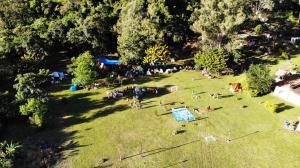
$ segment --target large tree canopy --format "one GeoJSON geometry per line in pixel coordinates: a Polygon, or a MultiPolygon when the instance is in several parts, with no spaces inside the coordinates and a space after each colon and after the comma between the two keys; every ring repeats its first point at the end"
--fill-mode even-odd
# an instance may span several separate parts
{"type": "Polygon", "coordinates": [[[246,18],[245,10],[245,6],[246,2],[243,0],[202,0],[200,8],[195,10],[192,15],[191,19],[192,23],[191,29],[195,32],[200,34],[203,44],[207,44],[213,47],[217,47],[219,48],[226,44],[230,38],[231,35],[235,33],[236,28],[244,22],[246,18]]]}
{"type": "Polygon", "coordinates": [[[121,57],[123,63],[137,62],[141,62],[143,60],[143,56],[145,56],[145,49],[155,44],[162,43],[171,43],[175,44],[180,42],[184,42],[185,38],[189,34],[188,23],[189,13],[187,10],[188,3],[184,1],[172,0],[162,0],[158,1],[152,0],[133,0],[125,5],[122,9],[117,25],[118,41],[118,51],[121,57]]]}

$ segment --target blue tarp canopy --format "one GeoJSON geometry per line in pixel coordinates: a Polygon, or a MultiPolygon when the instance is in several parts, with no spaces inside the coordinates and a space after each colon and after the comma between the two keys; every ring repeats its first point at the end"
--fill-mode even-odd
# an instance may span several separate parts
{"type": "Polygon", "coordinates": [[[178,122],[183,121],[192,121],[196,120],[195,116],[186,108],[175,108],[177,109],[172,109],[172,114],[173,116],[178,122]]]}
{"type": "Polygon", "coordinates": [[[102,57],[101,57],[96,60],[106,65],[119,65],[120,63],[120,61],[118,60],[112,60],[102,57]]]}

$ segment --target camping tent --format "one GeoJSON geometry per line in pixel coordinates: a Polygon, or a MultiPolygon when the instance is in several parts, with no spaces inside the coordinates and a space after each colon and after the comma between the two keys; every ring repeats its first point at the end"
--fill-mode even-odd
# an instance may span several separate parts
{"type": "Polygon", "coordinates": [[[60,78],[58,79],[63,80],[65,78],[65,74],[62,72],[55,71],[50,75],[55,78],[60,78]]]}
{"type": "Polygon", "coordinates": [[[72,85],[69,90],[73,92],[76,91],[77,91],[77,86],[76,85],[72,85]]]}
{"type": "Polygon", "coordinates": [[[99,62],[104,64],[107,65],[119,65],[120,63],[120,61],[118,60],[112,60],[105,58],[101,57],[97,59],[98,62],[99,60],[99,62]]]}

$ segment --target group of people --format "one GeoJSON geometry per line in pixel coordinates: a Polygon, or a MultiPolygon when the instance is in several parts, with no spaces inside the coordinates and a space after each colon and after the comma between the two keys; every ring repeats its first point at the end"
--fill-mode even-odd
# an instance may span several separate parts
{"type": "Polygon", "coordinates": [[[129,99],[132,95],[132,100],[130,104],[131,106],[131,107],[140,109],[142,105],[141,102],[143,98],[144,95],[148,93],[153,94],[158,94],[158,88],[156,87],[143,87],[133,86],[129,86],[125,88],[120,90],[118,89],[112,91],[108,91],[107,94],[108,101],[109,100],[116,100],[121,98],[126,97],[128,102],[131,100],[129,99]]]}

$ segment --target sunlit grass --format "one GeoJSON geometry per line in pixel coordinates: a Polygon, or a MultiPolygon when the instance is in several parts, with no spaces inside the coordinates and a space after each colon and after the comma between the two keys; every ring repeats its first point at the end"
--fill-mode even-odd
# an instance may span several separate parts
{"type": "MultiPolygon", "coordinates": [[[[140,110],[131,109],[125,100],[120,100],[115,103],[97,104],[105,95],[106,89],[104,88],[94,91],[83,90],[73,93],[66,90],[53,93],[56,97],[70,97],[78,95],[78,100],[74,99],[65,106],[64,110],[75,110],[74,114],[70,111],[65,111],[68,115],[64,116],[67,120],[75,116],[83,120],[72,124],[71,122],[63,131],[67,132],[77,132],[73,135],[72,140],[83,146],[77,148],[77,154],[66,159],[62,164],[68,167],[93,167],[101,165],[103,157],[110,159],[102,165],[111,165],[125,167],[166,167],[172,165],[179,167],[295,167],[300,164],[300,136],[282,129],[284,119],[296,120],[300,113],[300,108],[292,105],[294,108],[282,112],[277,114],[273,114],[265,110],[262,102],[267,100],[276,103],[286,103],[281,100],[269,95],[259,98],[251,98],[246,94],[242,93],[231,96],[228,90],[228,82],[237,82],[239,77],[227,76],[220,79],[207,79],[201,76],[199,72],[188,71],[177,73],[166,77],[156,82],[150,81],[143,84],[145,86],[153,86],[178,85],[179,91],[144,100],[144,108],[140,110]],[[209,118],[189,123],[177,123],[171,114],[161,115],[170,112],[159,106],[159,101],[166,103],[184,101],[189,108],[199,108],[203,110],[209,105],[217,110],[203,115],[193,114],[200,118],[209,118]],[[214,135],[218,141],[207,145],[204,140],[205,135],[214,135]],[[225,98],[217,99],[210,98],[209,94],[216,92],[222,94],[225,98]],[[176,129],[184,129],[184,133],[175,136],[171,133],[176,129]],[[200,100],[192,99],[192,90],[200,94],[200,100]],[[233,141],[228,145],[225,140],[229,133],[233,141]],[[90,103],[97,103],[92,108],[90,103]],[[81,98],[86,104],[80,103],[81,98]],[[241,108],[244,104],[248,108],[241,108]],[[121,162],[118,158],[125,158],[121,162]],[[193,81],[192,78],[199,79],[193,81]],[[101,113],[106,113],[102,117],[101,113]]],[[[183,105],[177,104],[167,106],[167,109],[183,105]]]]}

